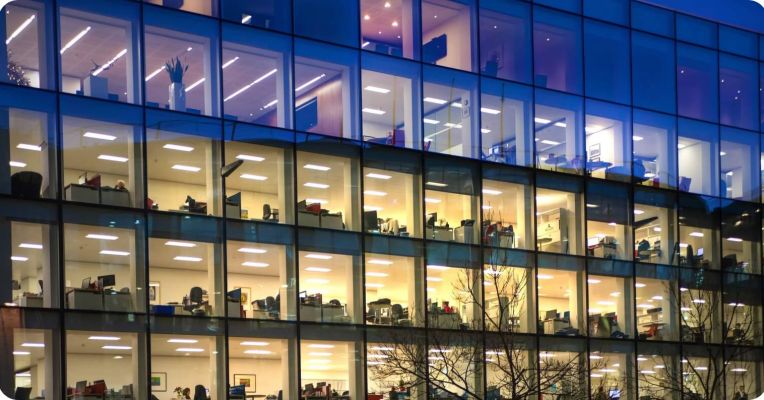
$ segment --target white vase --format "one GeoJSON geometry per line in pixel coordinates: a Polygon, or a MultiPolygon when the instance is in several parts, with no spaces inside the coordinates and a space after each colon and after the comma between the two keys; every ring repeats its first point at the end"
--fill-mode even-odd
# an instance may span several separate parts
{"type": "Polygon", "coordinates": [[[169,109],[177,111],[186,111],[186,104],[185,85],[182,83],[174,82],[169,85],[169,109]]]}

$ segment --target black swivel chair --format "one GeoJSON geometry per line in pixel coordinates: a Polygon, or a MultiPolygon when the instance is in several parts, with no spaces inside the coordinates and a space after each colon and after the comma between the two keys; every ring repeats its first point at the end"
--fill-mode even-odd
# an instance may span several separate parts
{"type": "Polygon", "coordinates": [[[207,400],[208,398],[207,396],[205,387],[202,385],[196,385],[195,387],[193,400],[207,400]]]}
{"type": "Polygon", "coordinates": [[[199,287],[192,287],[189,294],[188,304],[184,305],[184,310],[192,313],[193,314],[198,308],[204,304],[203,297],[203,290],[199,287]]]}
{"type": "Polygon", "coordinates": [[[40,198],[40,193],[42,182],[42,175],[36,172],[30,171],[22,171],[16,173],[11,176],[11,190],[13,196],[32,199],[40,198]]]}
{"type": "Polygon", "coordinates": [[[33,388],[27,387],[17,387],[15,391],[14,398],[16,400],[29,400],[32,389],[33,388]]]}

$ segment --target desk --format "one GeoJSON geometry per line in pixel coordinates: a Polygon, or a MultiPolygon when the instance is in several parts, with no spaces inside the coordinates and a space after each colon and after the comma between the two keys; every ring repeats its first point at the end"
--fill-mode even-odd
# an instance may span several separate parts
{"type": "Polygon", "coordinates": [[[570,327],[570,322],[560,319],[547,319],[543,321],[543,328],[544,334],[554,334],[560,330],[570,327]]]}
{"type": "Polygon", "coordinates": [[[302,304],[300,306],[300,319],[304,321],[327,322],[337,322],[341,323],[345,322],[349,322],[349,318],[344,317],[344,307],[340,307],[327,304],[320,305],[302,304]]]}
{"type": "Polygon", "coordinates": [[[104,310],[103,295],[100,290],[90,289],[85,289],[73,288],[68,291],[66,295],[67,303],[68,308],[86,310],[93,310],[102,311],[104,310]]]}
{"type": "Polygon", "coordinates": [[[14,303],[18,304],[21,307],[36,307],[40,308],[44,307],[44,301],[42,295],[37,295],[29,293],[24,293],[19,297],[14,299],[14,303]]]}
{"type": "Polygon", "coordinates": [[[428,322],[429,326],[441,329],[459,329],[462,323],[460,315],[457,313],[428,313],[428,322]]]}

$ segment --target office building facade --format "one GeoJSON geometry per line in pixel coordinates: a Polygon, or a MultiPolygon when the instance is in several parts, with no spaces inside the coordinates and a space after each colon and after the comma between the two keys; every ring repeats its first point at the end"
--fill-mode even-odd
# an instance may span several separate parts
{"type": "Polygon", "coordinates": [[[748,399],[762,394],[764,374],[762,271],[762,202],[764,35],[630,0],[145,0],[16,0],[5,7],[0,101],[0,260],[0,391],[14,399],[178,399],[316,399],[748,399]]]}

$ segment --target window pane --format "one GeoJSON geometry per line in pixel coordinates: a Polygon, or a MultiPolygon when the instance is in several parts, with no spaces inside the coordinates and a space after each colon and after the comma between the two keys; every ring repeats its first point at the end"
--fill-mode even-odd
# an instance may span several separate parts
{"type": "Polygon", "coordinates": [[[634,123],[633,128],[633,178],[635,182],[648,186],[666,188],[676,188],[677,176],[677,162],[674,150],[676,140],[676,119],[670,116],[639,110],[633,110],[634,123]]]}
{"type": "Polygon", "coordinates": [[[334,392],[339,394],[348,393],[348,397],[355,399],[360,399],[364,397],[363,380],[358,380],[354,378],[362,369],[362,354],[364,347],[362,340],[352,341],[339,340],[335,335],[327,332],[321,332],[327,338],[313,339],[302,338],[300,345],[300,375],[301,381],[299,387],[310,387],[306,394],[312,397],[329,397],[334,392]],[[331,370],[331,375],[327,372],[331,370]]]}
{"type": "Polygon", "coordinates": [[[217,116],[219,108],[217,73],[212,73],[220,68],[217,55],[219,50],[217,43],[213,38],[219,31],[217,24],[198,16],[171,13],[165,10],[146,9],[144,16],[145,29],[144,36],[146,55],[144,62],[145,74],[146,106],[164,108],[176,111],[217,116]],[[172,65],[172,69],[167,69],[166,65],[172,65]]]}
{"type": "MultiPolygon", "coordinates": [[[[585,127],[587,156],[587,175],[612,180],[631,181],[632,167],[631,156],[631,132],[630,109],[596,101],[586,100],[586,123],[585,127]]],[[[638,168],[634,162],[634,174],[645,172],[643,170],[637,171],[638,168]]]]}
{"type": "Polygon", "coordinates": [[[424,290],[421,258],[369,253],[365,253],[365,293],[367,305],[365,320],[367,324],[396,326],[407,327],[424,325],[422,294],[424,290]]]}
{"type": "Polygon", "coordinates": [[[673,37],[675,32],[675,18],[674,13],[666,9],[653,6],[638,2],[631,2],[631,22],[633,28],[650,32],[669,37],[673,37]]]}
{"type": "Polygon", "coordinates": [[[590,398],[617,398],[627,400],[634,399],[634,394],[636,387],[634,380],[633,355],[633,345],[625,343],[618,343],[599,341],[591,343],[589,358],[590,381],[590,398]]]}
{"type": "Polygon", "coordinates": [[[682,329],[682,342],[701,344],[708,343],[720,343],[723,337],[723,327],[721,317],[721,297],[720,278],[718,274],[702,269],[686,269],[681,271],[680,282],[680,305],[682,329]]]}
{"type": "Polygon", "coordinates": [[[292,14],[291,10],[292,2],[288,1],[274,0],[261,0],[256,2],[252,2],[247,0],[222,0],[222,17],[227,20],[246,25],[256,26],[261,28],[270,29],[286,32],[290,32],[292,25],[292,14]]]}
{"type": "Polygon", "coordinates": [[[564,186],[559,186],[551,182],[550,189],[544,188],[547,184],[541,182],[536,192],[536,199],[537,251],[578,255],[583,254],[584,245],[582,228],[583,224],[583,196],[577,182],[564,186]]]}
{"type": "Polygon", "coordinates": [[[256,330],[246,336],[233,336],[228,338],[228,381],[230,397],[234,397],[238,392],[251,395],[256,392],[268,396],[287,398],[292,398],[297,395],[293,392],[297,386],[296,373],[289,366],[297,366],[297,342],[292,329],[270,329],[266,332],[259,326],[252,326],[256,330]],[[259,336],[273,332],[273,336],[259,336]]]}
{"type": "Polygon", "coordinates": [[[476,243],[479,233],[475,222],[479,216],[478,207],[478,172],[475,165],[465,163],[456,165],[450,160],[428,157],[425,162],[425,188],[426,238],[433,240],[452,241],[469,244],[476,243]]]}
{"type": "Polygon", "coordinates": [[[113,100],[139,103],[140,81],[136,54],[138,43],[134,41],[133,27],[137,25],[139,10],[128,3],[111,3],[108,8],[86,4],[81,5],[68,1],[63,3],[83,9],[61,8],[60,27],[61,44],[59,49],[61,66],[61,90],[65,92],[113,100]],[[119,15],[117,19],[111,15],[119,15]]]}
{"type": "Polygon", "coordinates": [[[420,66],[414,63],[395,61],[375,55],[363,53],[362,60],[361,85],[363,89],[362,96],[362,119],[363,137],[365,141],[415,149],[421,149],[420,119],[421,113],[419,98],[420,78],[420,66]]]}
{"type": "Polygon", "coordinates": [[[675,57],[675,43],[669,40],[637,32],[632,32],[632,77],[633,105],[641,107],[675,114],[676,106],[676,99],[675,86],[676,80],[675,57]]]}
{"type": "Polygon", "coordinates": [[[676,265],[678,261],[675,249],[676,237],[676,198],[671,194],[652,190],[636,189],[634,193],[634,230],[635,256],[638,261],[645,263],[676,265]]]}
{"type": "Polygon", "coordinates": [[[718,65],[716,52],[697,47],[686,45],[677,45],[677,76],[678,114],[685,116],[714,122],[718,122],[718,65]]]}
{"type": "Polygon", "coordinates": [[[679,255],[679,262],[680,266],[718,269],[719,261],[719,200],[715,198],[692,195],[681,195],[679,199],[678,213],[679,227],[679,243],[675,250],[679,255]]]}
{"type": "Polygon", "coordinates": [[[532,165],[532,156],[533,152],[531,116],[532,106],[532,90],[527,87],[497,80],[491,80],[484,78],[481,82],[481,126],[482,158],[491,161],[517,165],[528,166],[532,165]]]}
{"type": "Polygon", "coordinates": [[[594,337],[625,339],[629,337],[632,331],[632,324],[633,318],[632,313],[633,305],[630,293],[632,289],[632,280],[628,277],[589,275],[587,279],[589,293],[588,318],[589,336],[594,337]]]}
{"type": "Polygon", "coordinates": [[[718,41],[717,25],[712,22],[687,15],[679,13],[676,16],[676,33],[677,39],[697,44],[702,46],[716,48],[718,41]]]}
{"type": "Polygon", "coordinates": [[[8,76],[2,80],[12,84],[40,88],[54,88],[54,74],[52,69],[53,39],[54,32],[52,28],[51,16],[54,10],[51,4],[41,1],[24,1],[9,5],[5,9],[5,29],[6,54],[8,66],[8,76]]]}
{"type": "Polygon", "coordinates": [[[736,201],[722,200],[721,211],[722,225],[721,234],[722,242],[721,246],[722,262],[722,269],[733,272],[760,273],[761,245],[761,213],[758,205],[736,201]]]}
{"type": "Polygon", "coordinates": [[[418,21],[414,20],[415,11],[418,7],[418,1],[402,1],[382,2],[375,0],[361,0],[360,10],[361,22],[361,36],[360,44],[362,49],[390,55],[412,59],[419,59],[419,49],[417,37],[419,36],[418,21]]]}
{"type": "MultiPolygon", "coordinates": [[[[194,334],[151,334],[151,373],[152,381],[160,382],[163,378],[167,387],[167,392],[171,393],[174,387],[180,388],[181,392],[189,397],[221,399],[226,397],[225,372],[225,339],[221,336],[214,336],[214,333],[199,332],[194,334]]],[[[161,397],[162,393],[156,388],[157,395],[161,397]]]]}
{"type": "Polygon", "coordinates": [[[291,84],[291,43],[288,37],[269,33],[242,29],[228,25],[224,25],[223,35],[224,37],[222,59],[223,77],[223,96],[224,118],[277,127],[287,128],[291,127],[291,100],[288,95],[291,84]]]}
{"type": "Polygon", "coordinates": [[[47,393],[60,391],[60,380],[58,376],[61,368],[56,360],[60,355],[60,331],[56,329],[39,329],[33,324],[29,324],[24,321],[26,316],[22,314],[21,321],[16,322],[6,321],[6,331],[1,349],[5,355],[4,365],[8,367],[6,371],[8,393],[28,393],[31,398],[42,398],[47,393]]]}
{"type": "Polygon", "coordinates": [[[482,184],[483,202],[482,209],[483,243],[489,246],[509,248],[532,249],[533,228],[532,215],[533,204],[531,200],[533,193],[530,183],[530,177],[519,171],[497,167],[491,168],[484,166],[483,174],[485,178],[482,184]]]}
{"type": "Polygon", "coordinates": [[[577,269],[568,270],[562,269],[538,268],[537,281],[539,316],[542,320],[543,334],[548,335],[562,335],[575,336],[584,334],[586,318],[584,312],[586,303],[585,286],[585,274],[583,270],[577,269]]]}
{"type": "Polygon", "coordinates": [[[760,169],[759,164],[760,158],[758,153],[760,134],[729,128],[722,128],[720,147],[720,193],[722,197],[759,202],[759,187],[760,169]]]}
{"type": "Polygon", "coordinates": [[[678,190],[709,195],[717,195],[719,184],[719,166],[718,127],[700,122],[688,120],[680,120],[679,125],[678,151],[679,179],[678,190]]]}
{"type": "Polygon", "coordinates": [[[166,7],[209,16],[217,16],[218,2],[217,0],[197,0],[193,1],[173,0],[143,0],[149,3],[159,5],[166,7]]]}
{"type": "MultiPolygon", "coordinates": [[[[752,275],[745,274],[725,273],[724,278],[725,291],[723,295],[723,312],[728,323],[724,333],[724,342],[741,345],[761,345],[762,341],[761,335],[762,329],[762,314],[761,285],[761,281],[752,275]]],[[[733,376],[747,371],[734,370],[730,369],[728,373],[733,376]]],[[[734,356],[744,356],[746,352],[740,352],[734,356]]]]}
{"type": "Polygon", "coordinates": [[[294,27],[295,33],[303,36],[350,46],[356,46],[359,41],[358,24],[353,21],[359,21],[359,17],[358,0],[339,0],[328,2],[321,0],[294,0],[294,27]],[[336,23],[342,20],[346,23],[336,23]]]}
{"type": "Polygon", "coordinates": [[[424,71],[423,101],[424,145],[425,151],[432,151],[440,153],[475,158],[479,144],[477,133],[479,122],[476,110],[477,106],[478,84],[476,77],[472,75],[434,67],[426,67],[424,71]]]}
{"type": "Polygon", "coordinates": [[[534,60],[535,76],[534,81],[537,86],[574,93],[582,93],[582,86],[581,23],[579,18],[538,8],[534,12],[534,60]]]}
{"type": "Polygon", "coordinates": [[[481,71],[484,75],[527,83],[531,83],[531,64],[532,60],[531,39],[530,6],[518,1],[510,1],[506,2],[495,0],[490,1],[481,1],[480,18],[480,61],[481,71]]]}
{"type": "Polygon", "coordinates": [[[747,129],[757,129],[757,114],[759,97],[754,89],[758,84],[756,80],[756,62],[723,54],[719,58],[720,66],[720,82],[719,86],[720,106],[720,123],[747,129]]]}
{"type": "Polygon", "coordinates": [[[630,2],[625,0],[583,0],[584,14],[587,16],[623,25],[628,25],[630,14],[629,5],[630,7],[630,2]]]}
{"type": "Polygon", "coordinates": [[[584,143],[581,132],[583,131],[582,100],[578,97],[540,90],[536,92],[535,118],[534,116],[535,127],[536,168],[579,174],[584,170],[584,143]]]}
{"type": "Polygon", "coordinates": [[[632,243],[631,237],[630,198],[629,188],[625,186],[592,181],[588,183],[586,201],[587,211],[587,254],[593,257],[611,259],[620,259],[631,260],[633,252],[629,243],[632,243]]]}
{"type": "Polygon", "coordinates": [[[145,347],[145,334],[122,331],[98,331],[68,330],[66,334],[66,385],[69,391],[78,387],[78,383],[83,381],[97,388],[99,379],[120,395],[132,396],[137,393],[145,393],[148,389],[146,383],[146,358],[142,351],[145,347]]]}
{"type": "Polygon", "coordinates": [[[358,55],[354,51],[301,40],[295,43],[295,76],[294,80],[295,112],[295,130],[347,138],[356,138],[358,134],[357,123],[358,98],[357,94],[358,78],[358,55]]]}
{"type": "Polygon", "coordinates": [[[636,291],[637,327],[638,338],[643,340],[658,341],[676,341],[679,337],[679,312],[676,301],[677,283],[675,271],[664,267],[651,267],[639,265],[636,270],[637,278],[635,284],[636,291]]]}
{"type": "Polygon", "coordinates": [[[475,71],[476,58],[475,31],[473,22],[475,10],[474,0],[422,0],[421,12],[422,26],[422,62],[469,71],[475,71]]]}
{"type": "Polygon", "coordinates": [[[670,398],[677,395],[675,388],[681,385],[680,379],[681,373],[681,364],[679,360],[679,346],[665,344],[644,344],[640,343],[638,348],[637,359],[639,397],[670,398]]]}
{"type": "Polygon", "coordinates": [[[629,31],[609,25],[587,20],[584,25],[585,57],[586,66],[585,70],[586,94],[589,96],[625,104],[631,103],[631,95],[629,83],[630,78],[629,51],[629,31]]]}

